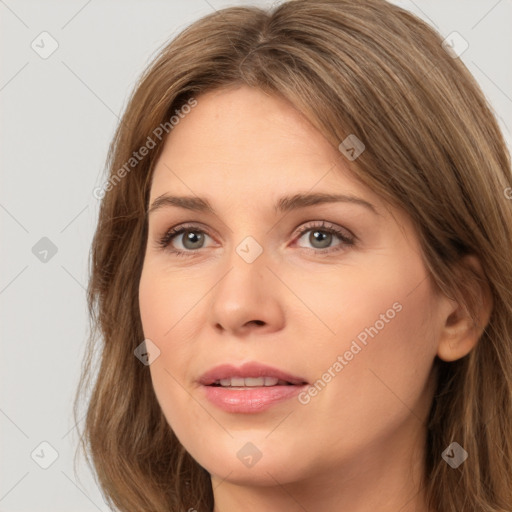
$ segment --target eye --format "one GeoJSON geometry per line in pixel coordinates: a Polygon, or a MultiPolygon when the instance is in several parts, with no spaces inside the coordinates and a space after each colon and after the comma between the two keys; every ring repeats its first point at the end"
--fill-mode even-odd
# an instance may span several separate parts
{"type": "Polygon", "coordinates": [[[348,230],[343,230],[334,225],[321,221],[323,222],[310,224],[302,227],[299,231],[299,235],[298,240],[302,239],[309,231],[310,234],[307,240],[313,247],[312,251],[320,253],[329,253],[344,249],[347,246],[351,246],[355,244],[355,236],[351,234],[348,230]],[[331,248],[332,241],[337,238],[341,243],[331,248]],[[323,250],[327,248],[331,250],[323,250]]]}
{"type": "MultiPolygon", "coordinates": [[[[355,244],[356,238],[353,234],[348,231],[331,224],[324,221],[311,223],[304,226],[299,230],[297,240],[302,239],[309,231],[311,233],[308,239],[313,248],[304,247],[304,249],[320,254],[328,254],[332,252],[340,251],[355,244]],[[334,239],[338,239],[339,243],[332,248],[331,245],[334,239]]],[[[192,256],[200,251],[204,247],[205,237],[211,238],[206,231],[199,226],[193,225],[182,225],[168,230],[157,242],[158,246],[169,251],[178,256],[192,256]],[[175,239],[180,240],[181,248],[174,245],[175,239]]]]}
{"type": "Polygon", "coordinates": [[[166,248],[174,242],[174,239],[181,239],[182,249],[174,247],[174,246],[170,248],[171,252],[181,256],[182,255],[192,254],[202,248],[206,236],[209,237],[207,233],[197,225],[184,225],[168,230],[158,242],[158,245],[163,248],[166,248]]]}

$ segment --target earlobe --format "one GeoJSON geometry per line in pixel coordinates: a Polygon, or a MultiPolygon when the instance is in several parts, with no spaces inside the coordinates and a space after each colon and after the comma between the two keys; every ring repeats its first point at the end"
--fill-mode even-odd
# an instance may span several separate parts
{"type": "Polygon", "coordinates": [[[443,324],[438,344],[437,356],[441,359],[450,363],[467,355],[476,345],[489,321],[493,305],[493,298],[484,272],[478,259],[471,255],[465,257],[461,265],[466,266],[466,272],[461,272],[468,280],[465,289],[469,288],[476,306],[473,318],[470,313],[463,305],[444,297],[446,306],[443,318],[443,324]]]}

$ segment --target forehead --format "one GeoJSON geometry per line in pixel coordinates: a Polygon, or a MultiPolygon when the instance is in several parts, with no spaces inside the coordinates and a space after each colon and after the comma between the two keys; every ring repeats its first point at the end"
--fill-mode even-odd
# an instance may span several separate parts
{"type": "Polygon", "coordinates": [[[308,190],[314,187],[322,187],[322,191],[334,189],[340,192],[354,192],[362,187],[349,170],[343,156],[288,101],[247,86],[216,90],[197,97],[197,104],[170,132],[154,171],[151,192],[151,199],[171,189],[182,193],[209,192],[217,194],[237,190],[253,197],[256,191],[268,192],[269,188],[280,189],[298,188],[308,190]]]}

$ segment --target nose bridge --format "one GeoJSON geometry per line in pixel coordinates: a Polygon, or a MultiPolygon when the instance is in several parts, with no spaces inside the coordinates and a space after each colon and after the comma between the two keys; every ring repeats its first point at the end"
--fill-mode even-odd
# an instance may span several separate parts
{"type": "Polygon", "coordinates": [[[226,270],[214,290],[211,300],[211,325],[220,326],[225,330],[235,332],[249,323],[260,326],[265,323],[268,329],[274,329],[282,325],[282,314],[284,309],[276,296],[277,288],[268,280],[276,279],[267,267],[269,255],[255,236],[247,235],[234,246],[226,261],[226,270]]]}
{"type": "Polygon", "coordinates": [[[267,259],[268,243],[272,232],[268,233],[268,228],[264,225],[265,221],[264,212],[260,212],[257,205],[252,205],[249,209],[246,202],[242,198],[247,196],[247,194],[243,194],[236,200],[236,204],[230,204],[230,212],[237,212],[234,218],[225,220],[229,231],[229,243],[226,247],[231,248],[227,256],[230,268],[234,265],[243,268],[250,266],[247,270],[251,270],[255,267],[259,268],[267,259]]]}
{"type": "Polygon", "coordinates": [[[251,265],[257,261],[262,259],[261,256],[264,251],[263,245],[258,242],[254,236],[248,234],[235,248],[235,252],[246,264],[251,265]]]}
{"type": "MultiPolygon", "coordinates": [[[[233,245],[231,251],[226,257],[226,263],[228,270],[220,284],[222,289],[226,286],[228,295],[239,298],[247,293],[253,297],[260,297],[265,294],[265,290],[260,290],[260,285],[264,287],[268,285],[267,279],[264,275],[268,270],[266,266],[268,262],[268,253],[260,242],[253,235],[247,235],[242,237],[241,241],[233,245]],[[250,289],[245,289],[245,287],[250,287],[250,289]]],[[[251,300],[246,297],[244,300],[251,300]]]]}

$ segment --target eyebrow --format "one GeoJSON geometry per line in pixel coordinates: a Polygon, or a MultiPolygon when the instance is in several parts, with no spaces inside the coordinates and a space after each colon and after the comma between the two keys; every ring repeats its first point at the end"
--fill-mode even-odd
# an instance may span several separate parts
{"type": "MultiPolygon", "coordinates": [[[[365,207],[377,215],[379,215],[374,205],[363,199],[356,196],[344,194],[316,193],[304,194],[297,194],[280,198],[274,206],[274,211],[284,213],[298,209],[321,204],[342,202],[360,205],[365,207]]],[[[148,215],[165,207],[173,206],[193,211],[209,213],[215,214],[215,211],[207,199],[195,196],[174,196],[167,194],[163,194],[155,199],[147,212],[148,215]]]]}

